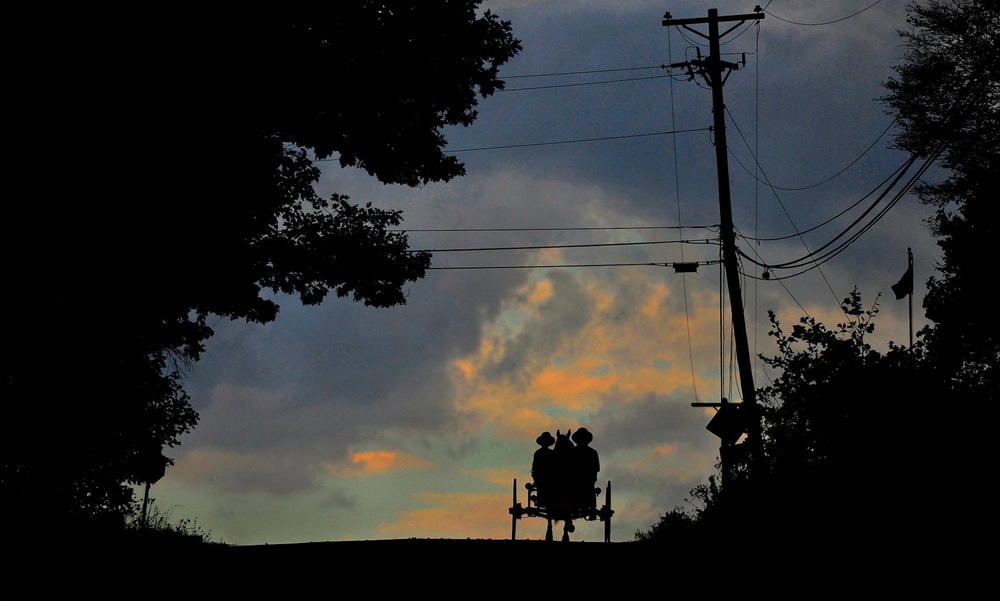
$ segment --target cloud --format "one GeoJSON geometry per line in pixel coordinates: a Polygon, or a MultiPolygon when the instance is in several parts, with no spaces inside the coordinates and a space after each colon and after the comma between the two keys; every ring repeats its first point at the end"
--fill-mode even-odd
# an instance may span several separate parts
{"type": "Polygon", "coordinates": [[[531,438],[543,429],[554,429],[559,415],[576,415],[578,419],[608,406],[620,407],[647,394],[666,394],[691,387],[692,381],[687,330],[691,328],[694,339],[705,339],[705,334],[718,327],[717,300],[685,308],[676,288],[664,281],[663,272],[631,270],[600,272],[583,271],[571,273],[539,270],[532,281],[506,300],[496,319],[483,325],[482,344],[476,353],[453,360],[457,404],[511,434],[531,438]],[[685,318],[685,328],[672,327],[681,318],[685,318]]]}
{"type": "Polygon", "coordinates": [[[431,464],[423,459],[404,452],[385,450],[375,450],[373,451],[360,451],[352,453],[348,462],[340,463],[328,463],[324,465],[324,470],[328,476],[361,476],[388,473],[403,470],[428,468],[431,464]]]}
{"type": "Polygon", "coordinates": [[[189,486],[199,486],[225,491],[232,491],[245,493],[262,491],[272,494],[284,495],[312,488],[313,478],[308,470],[301,469],[296,459],[288,456],[274,458],[259,452],[244,452],[222,451],[199,447],[184,455],[168,470],[171,479],[189,486]]]}

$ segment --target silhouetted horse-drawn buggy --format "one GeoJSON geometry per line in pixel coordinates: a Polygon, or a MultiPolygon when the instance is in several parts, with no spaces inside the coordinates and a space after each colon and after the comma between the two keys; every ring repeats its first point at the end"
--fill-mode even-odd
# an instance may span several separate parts
{"type": "Polygon", "coordinates": [[[517,479],[513,482],[513,503],[509,511],[512,518],[512,540],[516,538],[516,523],[523,517],[540,517],[547,520],[546,541],[553,541],[553,522],[564,522],[562,541],[569,541],[569,534],[575,531],[574,520],[604,521],[604,541],[610,543],[611,519],[614,512],[611,508],[611,481],[604,490],[605,496],[604,506],[597,508],[597,499],[603,490],[596,486],[596,475],[600,468],[596,451],[588,446],[593,436],[584,428],[580,428],[572,436],[568,430],[565,435],[558,431],[555,439],[549,432],[544,432],[536,441],[540,447],[535,453],[532,464],[532,481],[524,485],[528,493],[527,504],[523,506],[518,502],[517,479]],[[548,449],[553,443],[556,448],[548,449]]]}

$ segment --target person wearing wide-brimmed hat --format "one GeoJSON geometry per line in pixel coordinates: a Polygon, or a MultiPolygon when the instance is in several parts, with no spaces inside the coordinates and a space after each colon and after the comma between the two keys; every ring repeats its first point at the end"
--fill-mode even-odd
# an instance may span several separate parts
{"type": "Polygon", "coordinates": [[[586,427],[580,427],[572,434],[572,441],[574,442],[572,466],[574,487],[579,505],[592,511],[596,509],[596,487],[597,475],[600,470],[599,454],[595,449],[589,446],[593,439],[593,436],[586,427]]]}
{"type": "Polygon", "coordinates": [[[553,476],[553,451],[552,446],[556,441],[550,432],[546,431],[541,433],[535,441],[540,447],[534,452],[531,471],[534,486],[536,490],[536,503],[541,506],[545,506],[547,500],[546,496],[550,488],[553,476]]]}

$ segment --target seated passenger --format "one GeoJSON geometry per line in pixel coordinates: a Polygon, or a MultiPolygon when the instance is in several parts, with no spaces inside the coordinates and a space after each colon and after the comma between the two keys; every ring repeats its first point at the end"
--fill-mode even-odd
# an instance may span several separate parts
{"type": "Polygon", "coordinates": [[[595,491],[598,472],[600,471],[600,464],[598,452],[593,448],[589,446],[593,439],[593,436],[586,427],[580,427],[572,434],[572,440],[576,445],[572,450],[572,476],[575,504],[578,507],[593,511],[596,507],[596,495],[595,491]]]}
{"type": "Polygon", "coordinates": [[[545,506],[547,499],[547,495],[551,490],[553,475],[553,450],[551,446],[555,443],[555,439],[550,432],[545,431],[535,440],[539,447],[534,453],[531,470],[531,474],[536,492],[536,505],[545,506]]]}

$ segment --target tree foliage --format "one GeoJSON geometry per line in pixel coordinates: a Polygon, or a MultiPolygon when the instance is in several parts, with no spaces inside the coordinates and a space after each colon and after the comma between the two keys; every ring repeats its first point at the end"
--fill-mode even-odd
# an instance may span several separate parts
{"type": "Polygon", "coordinates": [[[905,43],[904,61],[894,68],[896,75],[884,84],[889,93],[882,99],[900,124],[895,143],[901,149],[923,157],[937,158],[945,174],[937,181],[923,181],[915,188],[921,201],[937,208],[930,224],[942,250],[943,261],[935,267],[940,274],[929,278],[923,305],[931,324],[920,332],[942,376],[952,382],[956,389],[995,399],[1000,379],[996,367],[1000,362],[1000,332],[996,321],[986,317],[992,312],[993,286],[991,281],[993,241],[998,234],[994,208],[996,183],[1000,177],[1000,6],[988,0],[934,0],[908,5],[909,30],[899,32],[905,43]]]}
{"type": "Polygon", "coordinates": [[[5,510],[52,516],[76,513],[122,518],[150,448],[173,447],[198,421],[182,385],[183,371],[199,358],[213,332],[210,320],[225,318],[265,323],[275,319],[283,295],[314,306],[332,293],[376,308],[405,304],[407,284],[423,277],[431,255],[409,250],[400,212],[352,202],[346,195],[321,196],[314,190],[322,174],[317,162],[334,158],[344,167],[360,168],[384,183],[409,186],[450,180],[465,173],[460,161],[444,153],[446,127],[472,124],[478,101],[503,88],[498,69],[520,50],[509,23],[478,7],[480,0],[434,2],[353,0],[286,9],[219,6],[149,11],[108,6],[72,6],[53,12],[25,5],[5,10],[3,25],[4,62],[3,297],[2,496],[5,510]]]}
{"type": "MultiPolygon", "coordinates": [[[[720,487],[715,481],[694,491],[700,505],[691,516],[696,530],[707,536],[748,537],[780,547],[817,548],[878,536],[883,543],[895,547],[940,533],[949,523],[930,523],[926,517],[935,504],[947,501],[929,498],[928,481],[950,472],[949,482],[974,477],[980,463],[965,455],[978,444],[958,445],[963,415],[942,410],[951,393],[929,368],[922,342],[909,349],[891,343],[883,355],[865,341],[874,333],[878,304],[866,310],[856,289],[841,304],[847,319],[832,329],[810,317],[803,317],[786,333],[772,311],[770,335],[775,338],[778,354],[761,358],[774,375],[769,384],[760,388],[766,469],[763,473],[743,472],[720,487]]],[[[665,515],[659,527],[671,535],[665,515]]]]}
{"type": "Polygon", "coordinates": [[[929,470],[933,470],[948,453],[934,453],[932,439],[923,435],[933,426],[944,428],[936,435],[943,440],[949,435],[946,425],[955,417],[937,414],[947,389],[923,367],[926,359],[921,344],[909,349],[890,342],[886,354],[875,351],[865,339],[872,335],[879,305],[864,310],[859,292],[855,289],[841,304],[847,320],[831,330],[811,317],[804,317],[786,334],[772,313],[770,334],[777,341],[778,355],[761,358],[779,375],[761,389],[767,474],[751,488],[754,494],[767,490],[780,528],[790,531],[803,525],[827,537],[861,535],[876,529],[890,536],[904,536],[913,520],[919,519],[920,505],[913,503],[929,470]]]}

